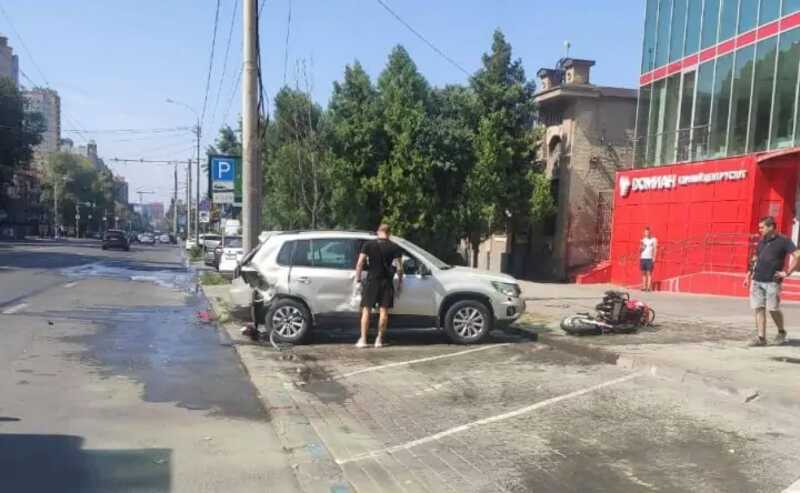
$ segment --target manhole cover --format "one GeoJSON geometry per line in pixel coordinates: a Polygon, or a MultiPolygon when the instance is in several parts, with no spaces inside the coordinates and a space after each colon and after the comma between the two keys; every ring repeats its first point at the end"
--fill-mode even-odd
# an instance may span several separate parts
{"type": "Polygon", "coordinates": [[[779,357],[775,356],[777,357],[772,357],[769,359],[780,362],[796,364],[800,364],[800,358],[784,357],[779,357]]]}

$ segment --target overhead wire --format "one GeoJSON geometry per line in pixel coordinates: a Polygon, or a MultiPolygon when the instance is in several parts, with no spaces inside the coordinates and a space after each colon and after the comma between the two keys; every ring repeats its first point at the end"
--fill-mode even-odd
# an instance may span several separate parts
{"type": "Polygon", "coordinates": [[[449,63],[469,77],[471,74],[453,59],[446,54],[433,43],[413,27],[398,14],[382,0],[376,0],[383,8],[399,22],[434,51],[449,63]]]}
{"type": "Polygon", "coordinates": [[[201,126],[205,121],[205,117],[210,89],[211,81],[213,70],[213,66],[217,34],[218,29],[221,0],[217,0],[214,21],[211,46],[205,92],[203,100],[200,122],[201,126]]]}
{"type": "Polygon", "coordinates": [[[212,113],[211,121],[213,122],[216,116],[217,110],[224,84],[232,39],[233,37],[233,33],[238,10],[239,0],[235,0],[234,2],[229,31],[226,46],[222,70],[218,85],[218,88],[212,113]]]}

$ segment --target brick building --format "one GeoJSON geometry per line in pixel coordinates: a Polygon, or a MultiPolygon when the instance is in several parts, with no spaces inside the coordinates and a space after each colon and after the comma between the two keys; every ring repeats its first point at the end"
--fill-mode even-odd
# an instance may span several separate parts
{"type": "Polygon", "coordinates": [[[529,277],[562,280],[571,278],[582,270],[607,259],[609,250],[611,213],[616,172],[633,166],[633,139],[635,124],[637,93],[634,89],[598,86],[591,83],[591,71],[594,61],[568,58],[559,61],[555,68],[542,68],[538,73],[540,91],[534,96],[539,112],[539,122],[544,128],[544,139],[540,159],[547,175],[552,181],[553,193],[558,205],[558,211],[554,221],[543,229],[530,235],[530,248],[525,275],[529,277]]]}

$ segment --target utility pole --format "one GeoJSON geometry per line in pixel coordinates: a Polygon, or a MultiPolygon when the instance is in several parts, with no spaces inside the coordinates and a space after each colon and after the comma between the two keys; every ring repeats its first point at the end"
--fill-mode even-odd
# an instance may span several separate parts
{"type": "Polygon", "coordinates": [[[173,233],[177,242],[178,232],[178,223],[177,219],[178,215],[178,172],[177,161],[174,167],[174,182],[173,205],[173,233]]]}
{"type": "Polygon", "coordinates": [[[195,242],[199,245],[200,224],[199,217],[200,195],[200,175],[201,177],[200,168],[200,148],[201,132],[202,132],[200,120],[198,118],[196,129],[197,160],[196,167],[196,198],[195,221],[195,242]]]}
{"type": "Polygon", "coordinates": [[[261,200],[260,187],[261,183],[258,156],[258,106],[257,55],[258,51],[256,42],[258,26],[257,20],[258,14],[257,0],[243,0],[243,32],[242,125],[243,170],[242,177],[243,198],[242,209],[243,249],[246,253],[256,246],[260,225],[261,200]]]}
{"type": "Polygon", "coordinates": [[[191,183],[192,185],[191,176],[191,169],[192,161],[190,158],[187,163],[187,190],[186,197],[187,201],[186,206],[186,239],[188,240],[191,236],[191,183]]]}
{"type": "Polygon", "coordinates": [[[59,239],[59,229],[58,206],[58,178],[54,183],[54,235],[55,239],[59,239]]]}

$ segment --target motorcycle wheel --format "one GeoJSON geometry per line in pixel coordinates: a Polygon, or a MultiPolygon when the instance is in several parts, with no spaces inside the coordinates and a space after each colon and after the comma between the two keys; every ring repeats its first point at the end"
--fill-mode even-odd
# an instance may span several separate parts
{"type": "Polygon", "coordinates": [[[570,316],[563,319],[561,323],[561,328],[570,335],[601,335],[603,331],[592,319],[584,316],[570,316]]]}
{"type": "Polygon", "coordinates": [[[648,326],[652,326],[654,323],[656,316],[656,311],[651,308],[647,308],[644,313],[643,316],[643,325],[648,326]]]}

